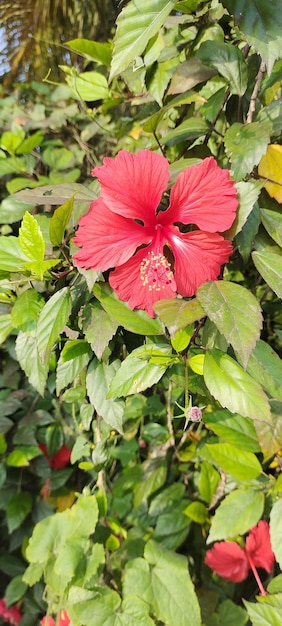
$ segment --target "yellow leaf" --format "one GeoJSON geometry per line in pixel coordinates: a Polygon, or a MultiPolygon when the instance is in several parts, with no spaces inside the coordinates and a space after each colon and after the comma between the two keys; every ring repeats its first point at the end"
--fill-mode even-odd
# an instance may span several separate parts
{"type": "Polygon", "coordinates": [[[74,502],[75,502],[76,498],[75,492],[74,491],[70,491],[67,495],[61,496],[56,497],[55,502],[56,500],[56,507],[58,512],[61,512],[71,507],[74,502]]]}
{"type": "Polygon", "coordinates": [[[129,136],[136,140],[138,140],[140,135],[142,131],[142,128],[140,127],[136,127],[138,128],[134,128],[129,132],[129,136]]]}
{"type": "Polygon", "coordinates": [[[258,167],[258,171],[260,176],[267,180],[264,184],[265,187],[270,196],[275,198],[277,202],[282,203],[282,145],[272,144],[268,146],[266,154],[262,157],[258,167]]]}

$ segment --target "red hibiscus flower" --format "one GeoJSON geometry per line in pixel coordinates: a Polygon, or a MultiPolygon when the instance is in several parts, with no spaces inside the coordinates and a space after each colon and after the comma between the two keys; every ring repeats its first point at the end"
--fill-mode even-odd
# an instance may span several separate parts
{"type": "Polygon", "coordinates": [[[115,158],[105,158],[103,166],[95,167],[92,174],[98,178],[101,190],[100,197],[92,202],[88,213],[81,218],[74,242],[81,249],[73,256],[79,267],[104,271],[112,268],[109,278],[110,284],[121,300],[126,301],[131,308],[144,309],[153,317],[153,304],[160,299],[175,297],[177,292],[183,296],[194,296],[201,283],[218,278],[222,264],[227,262],[232,252],[231,243],[218,234],[230,228],[238,205],[234,183],[230,179],[229,172],[220,168],[213,157],[207,158],[198,165],[192,165],[180,174],[171,190],[169,207],[165,210],[161,203],[169,178],[168,162],[163,156],[145,149],[133,155],[122,149],[115,158]]]}
{"type": "Polygon", "coordinates": [[[7,607],[6,602],[4,598],[0,599],[0,616],[5,622],[10,624],[13,626],[17,626],[19,625],[22,618],[22,616],[17,606],[12,606],[9,608],[7,607]]]}
{"type": "MultiPolygon", "coordinates": [[[[61,611],[59,617],[58,626],[69,626],[70,622],[70,619],[65,611],[61,611]]],[[[57,623],[56,623],[52,617],[50,617],[44,616],[40,622],[40,626],[56,626],[57,623]]]]}
{"type": "Polygon", "coordinates": [[[56,470],[64,467],[69,464],[71,455],[71,449],[66,446],[65,444],[59,449],[57,453],[50,457],[47,449],[46,445],[42,443],[38,443],[39,447],[47,458],[49,464],[52,469],[56,470]]]}
{"type": "Polygon", "coordinates": [[[261,594],[265,595],[266,593],[260,579],[256,567],[264,568],[269,574],[271,572],[275,558],[271,546],[269,530],[269,524],[265,521],[261,520],[258,525],[252,528],[247,536],[244,548],[240,547],[237,543],[228,541],[224,542],[215,543],[212,549],[208,550],[205,559],[205,563],[219,575],[227,580],[235,582],[240,582],[246,579],[250,570],[252,570],[258,584],[261,594]]]}

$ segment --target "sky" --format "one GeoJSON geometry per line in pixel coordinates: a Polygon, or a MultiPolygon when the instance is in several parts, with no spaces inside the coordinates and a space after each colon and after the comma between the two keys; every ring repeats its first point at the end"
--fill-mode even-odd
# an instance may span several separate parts
{"type": "Polygon", "coordinates": [[[8,64],[6,64],[3,60],[2,55],[5,51],[5,42],[3,30],[0,27],[0,76],[7,72],[8,68],[8,64]]]}

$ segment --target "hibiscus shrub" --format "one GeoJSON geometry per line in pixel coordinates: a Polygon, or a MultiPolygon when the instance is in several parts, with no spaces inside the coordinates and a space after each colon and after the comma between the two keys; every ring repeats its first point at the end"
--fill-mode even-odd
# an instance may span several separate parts
{"type": "Polygon", "coordinates": [[[1,545],[0,622],[28,626],[101,626],[105,624],[128,626],[275,626],[281,623],[281,459],[282,439],[280,342],[281,338],[281,136],[281,13],[278,0],[258,2],[146,0],[140,3],[122,2],[113,41],[104,43],[76,39],[66,44],[84,60],[84,69],[62,67],[62,85],[25,83],[1,99],[0,294],[1,383],[0,488],[1,545]]]}

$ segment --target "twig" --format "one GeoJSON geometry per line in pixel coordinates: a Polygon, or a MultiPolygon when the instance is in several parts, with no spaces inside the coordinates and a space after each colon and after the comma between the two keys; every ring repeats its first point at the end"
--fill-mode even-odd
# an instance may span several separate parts
{"type": "Polygon", "coordinates": [[[167,409],[167,424],[170,436],[170,445],[173,446],[175,445],[175,439],[173,425],[172,419],[173,421],[172,404],[172,382],[170,379],[169,384],[168,390],[167,409]]]}
{"type": "Polygon", "coordinates": [[[256,77],[255,84],[250,100],[249,110],[248,111],[246,121],[248,124],[252,122],[254,111],[255,113],[256,101],[257,97],[260,90],[263,78],[263,76],[266,70],[266,65],[264,61],[261,61],[261,64],[258,73],[256,77]]]}
{"type": "MultiPolygon", "coordinates": [[[[103,490],[106,491],[106,477],[105,470],[101,469],[98,473],[97,481],[96,484],[98,488],[103,490]]],[[[96,443],[100,443],[102,439],[101,436],[100,426],[102,418],[98,413],[96,417],[95,431],[95,435],[96,443]]]]}
{"type": "Polygon", "coordinates": [[[165,156],[165,152],[166,152],[164,147],[161,144],[156,134],[156,131],[154,131],[153,134],[156,141],[163,155],[164,156],[165,156]]]}

